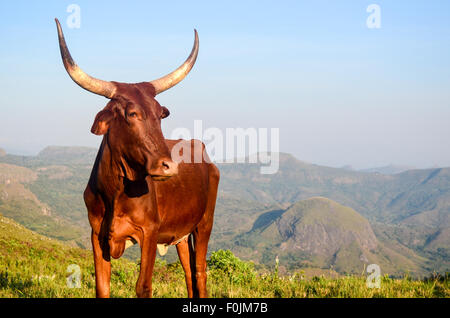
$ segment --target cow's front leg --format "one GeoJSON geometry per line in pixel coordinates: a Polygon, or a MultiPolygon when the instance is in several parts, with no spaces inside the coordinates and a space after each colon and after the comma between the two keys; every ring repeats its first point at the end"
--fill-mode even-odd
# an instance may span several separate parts
{"type": "Polygon", "coordinates": [[[148,232],[144,232],[144,238],[141,244],[141,259],[140,272],[138,280],[136,286],[136,293],[139,298],[152,298],[152,275],[156,256],[157,242],[157,235],[156,231],[150,231],[148,232]]]}
{"type": "Polygon", "coordinates": [[[188,298],[194,298],[194,291],[193,286],[196,284],[195,279],[195,275],[192,275],[193,271],[195,274],[195,269],[191,268],[195,265],[194,252],[192,247],[191,236],[187,237],[176,245],[177,252],[183,269],[185,273],[185,278],[187,289],[188,294],[188,298]]]}
{"type": "Polygon", "coordinates": [[[110,256],[108,251],[106,247],[101,245],[99,240],[99,236],[92,231],[91,236],[91,240],[93,248],[94,260],[95,271],[96,289],[96,297],[101,298],[108,298],[110,294],[110,287],[111,269],[110,256]]]}

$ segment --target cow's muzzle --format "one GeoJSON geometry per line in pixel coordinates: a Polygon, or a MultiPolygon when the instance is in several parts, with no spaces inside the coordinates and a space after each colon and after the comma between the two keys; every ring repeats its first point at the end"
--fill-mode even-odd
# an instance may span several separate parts
{"type": "Polygon", "coordinates": [[[169,178],[178,174],[178,163],[175,162],[168,158],[160,158],[153,166],[149,173],[153,180],[158,181],[163,181],[169,178]]]}

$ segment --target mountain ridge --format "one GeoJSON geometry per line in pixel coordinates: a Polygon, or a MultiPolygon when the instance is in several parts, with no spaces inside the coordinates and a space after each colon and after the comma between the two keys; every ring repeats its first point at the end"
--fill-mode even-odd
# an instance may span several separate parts
{"type": "MultiPolygon", "coordinates": [[[[312,164],[300,160],[289,154],[280,153],[280,170],[275,175],[261,175],[259,170],[260,164],[218,164],[221,174],[214,226],[209,249],[236,248],[235,240],[251,230],[259,230],[270,225],[274,218],[281,216],[285,211],[300,201],[315,197],[323,197],[354,210],[369,222],[377,238],[383,257],[389,254],[400,262],[416,264],[425,271],[444,271],[449,269],[449,239],[448,235],[450,204],[450,168],[411,170],[392,175],[354,171],[312,164]]],[[[25,175],[34,176],[30,182],[20,181],[21,186],[35,195],[38,200],[49,207],[52,215],[48,221],[55,220],[47,229],[60,227],[59,238],[74,242],[79,246],[88,247],[90,231],[82,195],[88,179],[97,150],[89,147],[53,147],[46,148],[36,156],[16,156],[8,154],[0,157],[0,163],[12,165],[29,169],[25,175]],[[67,236],[62,235],[61,230],[66,229],[67,236]]],[[[26,221],[27,215],[22,212],[31,207],[18,202],[8,208],[9,217],[14,210],[29,227],[36,219],[26,221]]],[[[359,247],[351,245],[336,252],[336,259],[345,259],[345,253],[355,254],[359,247]]],[[[261,259],[264,264],[273,264],[273,258],[268,257],[261,259]]],[[[168,257],[176,258],[176,254],[173,250],[168,257]]],[[[0,169],[0,180],[4,180],[0,169]]],[[[40,230],[44,231],[45,227],[39,226],[40,230]]]]}
{"type": "Polygon", "coordinates": [[[249,231],[236,237],[234,241],[236,254],[241,257],[249,257],[256,262],[266,262],[279,257],[280,262],[291,269],[306,266],[320,268],[332,268],[341,273],[359,274],[370,263],[377,263],[385,270],[398,274],[407,272],[417,276],[423,273],[417,263],[424,261],[413,252],[408,249],[409,257],[415,261],[406,260],[397,249],[388,246],[378,240],[368,221],[354,210],[324,197],[315,197],[297,202],[285,210],[277,212],[264,226],[254,227],[249,231]],[[391,259],[402,259],[402,265],[397,264],[391,259]]]}

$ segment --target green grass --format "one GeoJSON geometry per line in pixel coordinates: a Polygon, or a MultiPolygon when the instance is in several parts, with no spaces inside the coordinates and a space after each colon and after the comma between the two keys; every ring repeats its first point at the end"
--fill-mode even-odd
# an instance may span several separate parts
{"type": "MultiPolygon", "coordinates": [[[[218,251],[213,253],[208,261],[208,289],[210,297],[241,297],[245,298],[300,297],[359,297],[450,297],[448,276],[422,280],[413,280],[409,278],[393,279],[386,276],[382,277],[380,288],[367,288],[366,278],[361,276],[346,276],[332,279],[322,276],[309,279],[301,272],[285,276],[278,275],[278,269],[274,268],[270,271],[258,272],[252,263],[240,260],[229,251],[218,251]]],[[[0,297],[32,297],[49,298],[72,297],[95,297],[95,276],[91,251],[71,247],[61,242],[43,236],[29,230],[9,219],[0,216],[0,297]],[[73,263],[80,267],[81,288],[70,288],[67,284],[67,269],[73,263]]],[[[182,268],[179,263],[168,264],[158,259],[155,265],[153,280],[153,297],[187,297],[182,268]]],[[[112,260],[111,297],[135,297],[135,285],[139,271],[139,264],[124,259],[112,260]]]]}

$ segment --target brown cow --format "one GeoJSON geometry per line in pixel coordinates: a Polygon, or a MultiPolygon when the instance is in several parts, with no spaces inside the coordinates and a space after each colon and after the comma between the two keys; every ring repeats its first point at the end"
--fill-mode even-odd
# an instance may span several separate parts
{"type": "Polygon", "coordinates": [[[141,250],[140,274],[136,286],[137,297],[151,297],[152,275],[157,246],[175,245],[184,271],[189,297],[207,297],[206,284],[206,261],[207,247],[212,227],[220,171],[209,160],[200,141],[165,140],[161,130],[161,119],[169,116],[169,111],[154,99],[157,94],[175,85],[183,79],[194,65],[198,52],[198,36],[196,30],[194,46],[188,59],[177,70],[157,80],[143,83],[128,84],[98,80],[84,73],[73,61],[66,45],[60,24],[56,18],[60,48],[64,65],[71,78],[83,88],[111,99],[105,108],[97,114],[91,131],[103,138],[84,196],[92,231],[91,235],[95,267],[97,297],[108,297],[110,292],[110,280],[111,270],[110,257],[120,258],[130,241],[139,243],[141,250]],[[179,149],[191,152],[191,159],[202,157],[201,163],[175,162],[171,156],[172,148],[179,142],[185,143],[179,149]]]}

